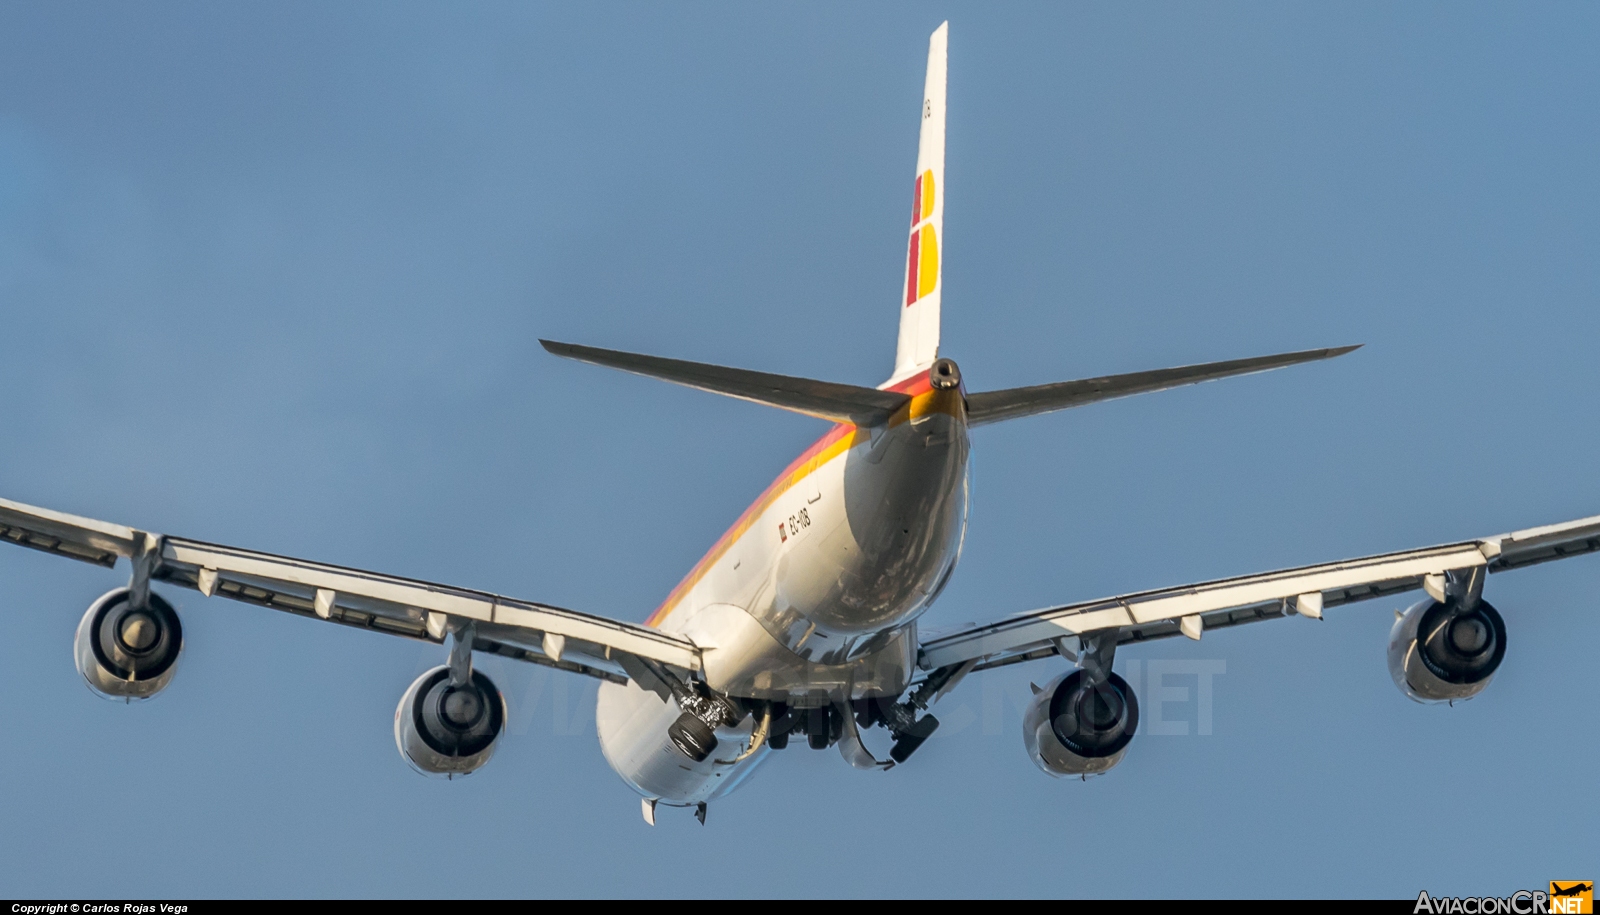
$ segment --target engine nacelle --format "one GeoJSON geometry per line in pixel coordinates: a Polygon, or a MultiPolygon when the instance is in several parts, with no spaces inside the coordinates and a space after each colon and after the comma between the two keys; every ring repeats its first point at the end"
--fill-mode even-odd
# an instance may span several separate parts
{"type": "Polygon", "coordinates": [[[1454,598],[1444,605],[1430,598],[1411,606],[1397,619],[1392,629],[1387,652],[1388,665],[1394,681],[1406,695],[1418,702],[1427,703],[1468,699],[1478,694],[1488,685],[1504,656],[1506,644],[1506,630],[1501,615],[1487,602],[1480,599],[1472,611],[1458,614],[1454,598]]]}
{"type": "Polygon", "coordinates": [[[425,673],[410,686],[397,707],[395,719],[395,737],[401,753],[413,767],[424,774],[450,776],[471,774],[489,760],[505,724],[506,708],[503,696],[487,676],[475,668],[468,688],[458,688],[451,685],[448,667],[440,666],[425,673]]]}
{"type": "Polygon", "coordinates": [[[165,599],[151,591],[144,608],[135,609],[130,605],[130,589],[118,588],[105,594],[91,605],[80,622],[75,635],[74,651],[75,665],[92,691],[104,697],[124,700],[147,699],[170,684],[183,648],[182,628],[177,613],[165,599]]]}
{"type": "Polygon", "coordinates": [[[1024,741],[1029,756],[1043,771],[1053,776],[1087,776],[1106,772],[1120,761],[1138,726],[1138,703],[1133,691],[1121,677],[1114,673],[1103,683],[1093,688],[1085,686],[1083,670],[1075,670],[1056,679],[1036,694],[1024,717],[1024,741]]]}

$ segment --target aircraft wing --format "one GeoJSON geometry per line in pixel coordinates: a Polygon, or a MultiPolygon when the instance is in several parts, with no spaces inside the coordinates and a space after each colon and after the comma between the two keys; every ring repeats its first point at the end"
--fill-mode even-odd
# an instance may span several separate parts
{"type": "Polygon", "coordinates": [[[192,588],[205,595],[230,598],[312,618],[436,643],[444,641],[452,622],[475,624],[474,649],[619,682],[627,680],[624,655],[647,659],[687,672],[700,669],[700,653],[691,641],[644,626],[488,593],[157,534],[0,499],[0,540],[112,568],[120,556],[146,565],[151,581],[192,588]]]}
{"type": "Polygon", "coordinates": [[[1118,645],[1184,634],[1198,639],[1203,631],[1299,614],[1319,618],[1325,608],[1422,589],[1441,601],[1451,577],[1467,575],[1479,569],[1493,573],[1600,550],[1600,515],[1481,539],[1125,595],[1032,611],[985,624],[930,635],[919,646],[918,667],[930,671],[967,665],[967,670],[981,670],[1058,654],[1074,658],[1082,636],[1116,630],[1118,645]]]}

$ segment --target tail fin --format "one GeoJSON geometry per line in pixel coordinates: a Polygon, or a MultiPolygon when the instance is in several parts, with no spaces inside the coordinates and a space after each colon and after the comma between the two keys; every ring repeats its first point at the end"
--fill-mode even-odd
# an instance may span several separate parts
{"type": "Polygon", "coordinates": [[[895,369],[891,384],[929,366],[937,359],[940,329],[942,220],[945,196],[944,177],[946,105],[947,42],[948,22],[941,24],[930,38],[920,133],[903,306],[901,312],[895,369]]]}

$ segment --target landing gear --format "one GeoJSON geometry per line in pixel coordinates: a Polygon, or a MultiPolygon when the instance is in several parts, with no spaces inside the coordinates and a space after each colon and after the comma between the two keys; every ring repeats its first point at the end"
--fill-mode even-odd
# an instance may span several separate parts
{"type": "Polygon", "coordinates": [[[667,729],[668,737],[677,749],[696,763],[702,762],[708,758],[718,743],[712,727],[692,713],[685,712],[667,729]]]}
{"type": "MultiPolygon", "coordinates": [[[[682,713],[667,727],[667,736],[673,747],[697,764],[711,759],[718,747],[717,728],[736,726],[752,713],[757,719],[745,752],[728,759],[715,759],[720,764],[735,764],[763,748],[786,749],[793,734],[803,734],[809,747],[820,751],[845,741],[860,745],[859,732],[879,725],[889,731],[894,741],[890,756],[894,764],[903,762],[932,735],[940,723],[932,715],[918,714],[967,672],[968,664],[934,671],[903,702],[885,697],[854,700],[847,704],[830,703],[797,708],[780,701],[740,698],[712,692],[702,682],[684,681],[640,659],[632,659],[638,670],[629,673],[666,699],[675,701],[682,713]]],[[[858,746],[858,753],[845,752],[847,760],[870,755],[858,746]]],[[[889,762],[872,761],[872,766],[888,766],[889,762]]]]}
{"type": "Polygon", "coordinates": [[[831,705],[800,709],[789,709],[774,717],[767,743],[775,749],[785,748],[792,733],[803,732],[811,749],[820,750],[835,746],[849,730],[858,733],[879,725],[890,731],[894,741],[890,756],[896,764],[903,762],[934,733],[940,723],[931,715],[917,716],[916,709],[926,707],[915,704],[922,691],[906,702],[896,703],[887,699],[854,700],[849,706],[831,705]],[[853,715],[855,725],[846,720],[847,715],[853,715]]]}
{"type": "Polygon", "coordinates": [[[932,734],[940,724],[933,715],[925,715],[904,730],[898,732],[889,754],[894,763],[904,763],[932,734]]]}
{"type": "Polygon", "coordinates": [[[737,726],[749,713],[739,700],[712,691],[702,682],[684,680],[661,665],[648,659],[625,654],[617,659],[632,679],[648,690],[655,692],[664,701],[675,701],[682,714],[667,728],[668,738],[675,748],[696,763],[704,762],[717,747],[716,728],[737,726]]]}
{"type": "Polygon", "coordinates": [[[901,702],[874,699],[868,700],[858,720],[865,726],[880,724],[889,730],[894,739],[889,756],[894,764],[904,763],[938,728],[940,722],[931,714],[923,714],[936,699],[950,689],[970,672],[974,664],[968,663],[940,668],[930,673],[912,694],[901,702]]]}
{"type": "Polygon", "coordinates": [[[831,741],[831,706],[823,706],[807,710],[806,726],[809,748],[816,750],[826,749],[831,741]]]}

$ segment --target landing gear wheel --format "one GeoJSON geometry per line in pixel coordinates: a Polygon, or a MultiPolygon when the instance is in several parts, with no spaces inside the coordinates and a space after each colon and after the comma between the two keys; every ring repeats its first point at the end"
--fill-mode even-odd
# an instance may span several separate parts
{"type": "Polygon", "coordinates": [[[676,748],[696,763],[703,762],[717,748],[718,742],[711,727],[693,714],[685,712],[667,729],[668,737],[676,748]]]}
{"type": "Polygon", "coordinates": [[[929,738],[939,725],[938,720],[930,714],[924,716],[907,729],[899,733],[890,751],[890,757],[896,763],[903,763],[929,738]]]}
{"type": "Polygon", "coordinates": [[[815,750],[825,749],[829,746],[831,734],[830,707],[824,706],[808,709],[807,714],[807,733],[809,746],[815,750]]]}

